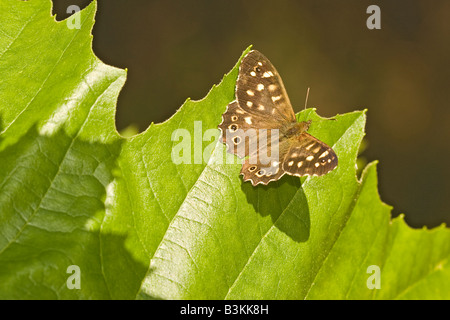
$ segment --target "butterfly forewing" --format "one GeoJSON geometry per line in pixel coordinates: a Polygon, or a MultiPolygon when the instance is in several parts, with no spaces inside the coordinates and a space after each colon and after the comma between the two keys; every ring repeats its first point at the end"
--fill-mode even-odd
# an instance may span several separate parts
{"type": "Polygon", "coordinates": [[[253,50],[248,53],[243,59],[240,66],[238,79],[236,85],[236,97],[239,104],[242,108],[253,114],[258,114],[267,116],[278,121],[281,125],[283,121],[295,122],[295,115],[282,81],[277,71],[270,61],[260,52],[253,50]]]}

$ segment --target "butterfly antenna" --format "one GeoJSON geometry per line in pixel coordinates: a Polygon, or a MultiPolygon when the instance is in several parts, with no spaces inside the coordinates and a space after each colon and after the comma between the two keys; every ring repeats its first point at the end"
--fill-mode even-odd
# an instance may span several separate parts
{"type": "Polygon", "coordinates": [[[310,87],[308,87],[306,96],[304,109],[306,110],[307,106],[307,103],[309,95],[310,87]]]}

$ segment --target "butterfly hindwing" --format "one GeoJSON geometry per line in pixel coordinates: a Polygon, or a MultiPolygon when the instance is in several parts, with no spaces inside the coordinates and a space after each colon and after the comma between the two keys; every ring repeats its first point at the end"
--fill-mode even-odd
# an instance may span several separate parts
{"type": "Polygon", "coordinates": [[[320,176],[326,174],[338,166],[338,159],[334,151],[328,145],[305,132],[303,132],[297,137],[292,142],[289,150],[284,157],[282,165],[284,171],[289,174],[299,176],[303,176],[307,175],[314,176],[320,176]]]}
{"type": "Polygon", "coordinates": [[[289,148],[289,140],[282,140],[275,146],[276,141],[271,145],[270,150],[274,153],[266,153],[267,149],[259,150],[258,156],[251,156],[245,159],[240,172],[243,176],[243,181],[251,181],[252,185],[262,184],[267,185],[271,181],[279,180],[286,172],[282,169],[282,162],[280,158],[285,158],[289,148]],[[260,155],[266,155],[269,156],[262,159],[260,155]],[[273,152],[275,148],[277,152],[273,152]]]}
{"type": "Polygon", "coordinates": [[[241,173],[244,181],[251,181],[252,185],[254,186],[260,183],[266,185],[271,181],[278,180],[281,176],[285,174],[281,167],[280,163],[276,164],[276,163],[268,166],[262,165],[258,163],[255,164],[251,163],[250,158],[244,160],[244,162],[241,169],[241,173]]]}

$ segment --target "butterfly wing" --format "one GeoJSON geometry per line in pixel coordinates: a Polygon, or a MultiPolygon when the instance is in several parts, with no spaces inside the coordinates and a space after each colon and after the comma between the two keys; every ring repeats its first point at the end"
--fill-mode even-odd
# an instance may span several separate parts
{"type": "Polygon", "coordinates": [[[280,75],[270,61],[262,54],[258,51],[252,49],[242,60],[239,70],[239,75],[236,84],[236,97],[240,107],[252,114],[256,114],[263,115],[276,120],[281,126],[285,121],[292,122],[296,121],[294,112],[280,75]]]}
{"type": "Polygon", "coordinates": [[[263,134],[265,134],[260,143],[264,145],[270,146],[271,142],[271,134],[273,129],[278,129],[279,125],[273,118],[269,118],[263,114],[254,114],[247,111],[240,107],[237,101],[234,101],[228,105],[226,111],[222,116],[222,121],[218,128],[221,130],[221,142],[225,143],[227,147],[227,151],[240,157],[251,156],[255,155],[257,152],[259,137],[263,134]]]}
{"type": "Polygon", "coordinates": [[[282,167],[285,172],[291,175],[300,176],[310,175],[311,176],[321,176],[331,171],[337,167],[338,163],[338,159],[336,153],[326,144],[306,132],[303,132],[298,136],[288,139],[290,146],[288,151],[284,157],[282,163],[282,167]]]}
{"type": "MultiPolygon", "coordinates": [[[[260,184],[267,185],[269,182],[278,180],[286,173],[282,167],[282,162],[278,160],[278,157],[273,157],[268,161],[262,163],[258,157],[254,156],[249,156],[251,157],[246,158],[243,164],[240,172],[243,177],[243,181],[251,181],[253,186],[260,184]]],[[[290,146],[289,140],[284,139],[275,145],[276,141],[272,144],[271,149],[277,149],[278,152],[281,158],[285,158],[290,146]]],[[[264,152],[266,150],[261,150],[264,152]]]]}
{"type": "MultiPolygon", "coordinates": [[[[296,122],[295,115],[283,84],[281,78],[275,68],[267,58],[258,51],[252,49],[242,60],[239,70],[239,74],[236,85],[236,100],[229,104],[226,111],[223,115],[223,120],[219,127],[221,130],[221,139],[227,146],[228,152],[235,154],[242,158],[246,156],[252,156],[256,151],[260,131],[266,129],[272,130],[281,128],[285,126],[287,122],[296,122]]],[[[281,140],[285,137],[280,136],[281,140]]]]}

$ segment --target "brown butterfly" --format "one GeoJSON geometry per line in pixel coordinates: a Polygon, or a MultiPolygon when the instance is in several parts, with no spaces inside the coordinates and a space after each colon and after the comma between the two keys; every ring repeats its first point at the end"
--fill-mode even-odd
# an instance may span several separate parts
{"type": "Polygon", "coordinates": [[[266,185],[271,181],[279,180],[285,173],[297,176],[320,176],[326,174],[338,166],[338,159],[336,153],[326,144],[307,133],[312,120],[297,123],[293,109],[280,76],[270,61],[258,51],[252,49],[242,60],[236,85],[236,100],[230,103],[222,117],[224,121],[218,126],[221,130],[221,141],[225,143],[229,152],[242,158],[246,157],[241,169],[244,181],[250,180],[254,186],[260,183],[266,185]]]}

